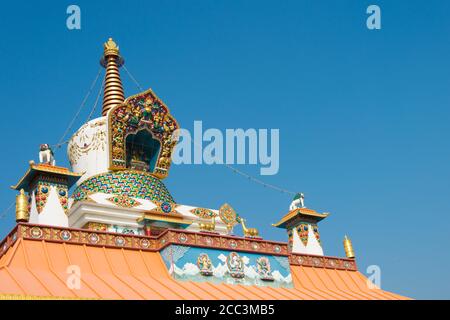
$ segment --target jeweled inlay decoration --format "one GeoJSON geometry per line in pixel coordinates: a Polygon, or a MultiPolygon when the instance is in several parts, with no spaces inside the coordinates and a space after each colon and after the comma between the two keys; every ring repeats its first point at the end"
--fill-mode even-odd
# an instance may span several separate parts
{"type": "Polygon", "coordinates": [[[178,205],[172,202],[168,201],[158,202],[160,201],[153,201],[156,206],[156,207],[152,209],[152,211],[160,213],[169,214],[177,214],[176,208],[178,205]]]}
{"type": "Polygon", "coordinates": [[[201,218],[208,219],[209,219],[216,215],[212,210],[204,208],[193,208],[195,209],[191,209],[190,212],[201,218]]]}
{"type": "Polygon", "coordinates": [[[41,213],[47,202],[49,195],[51,186],[49,183],[45,182],[39,181],[35,190],[35,194],[36,206],[38,213],[41,213]]]}
{"type": "Polygon", "coordinates": [[[111,172],[94,176],[86,180],[75,189],[72,195],[73,201],[82,201],[87,200],[90,194],[97,193],[118,194],[130,197],[144,199],[152,201],[165,202],[165,201],[173,203],[174,200],[163,183],[157,178],[148,173],[131,171],[121,171],[119,172],[111,172]]]}
{"type": "Polygon", "coordinates": [[[59,185],[56,186],[59,200],[60,203],[63,208],[64,211],[67,215],[68,209],[68,191],[67,186],[59,185]]]}
{"type": "Polygon", "coordinates": [[[302,223],[296,227],[296,229],[300,239],[305,247],[306,245],[307,247],[308,239],[309,229],[309,225],[305,223],[302,223]]]}
{"type": "Polygon", "coordinates": [[[125,195],[116,195],[114,196],[106,199],[106,200],[120,207],[128,208],[132,208],[141,205],[141,203],[132,198],[125,195]]]}
{"type": "Polygon", "coordinates": [[[317,225],[313,225],[312,228],[316,239],[320,245],[322,245],[321,242],[320,236],[318,231],[318,227],[317,225]]]}

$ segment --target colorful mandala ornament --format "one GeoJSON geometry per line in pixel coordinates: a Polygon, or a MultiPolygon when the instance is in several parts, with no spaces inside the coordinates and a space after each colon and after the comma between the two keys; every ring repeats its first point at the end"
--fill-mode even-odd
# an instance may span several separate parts
{"type": "Polygon", "coordinates": [[[151,210],[159,213],[170,214],[175,214],[179,213],[176,210],[177,204],[167,201],[161,202],[153,201],[156,205],[157,206],[153,209],[151,210]]]}
{"type": "Polygon", "coordinates": [[[65,241],[69,241],[71,239],[72,235],[70,231],[66,230],[62,230],[60,233],[60,238],[65,241]]]}
{"type": "Polygon", "coordinates": [[[184,233],[180,233],[178,237],[178,240],[183,243],[187,241],[187,237],[184,233]]]}
{"type": "Polygon", "coordinates": [[[100,239],[98,235],[95,233],[90,233],[88,237],[88,241],[92,244],[96,244],[98,243],[100,239]]]}
{"type": "Polygon", "coordinates": [[[115,244],[118,246],[124,246],[125,244],[125,239],[123,237],[119,236],[120,237],[116,237],[115,240],[115,244]]]}
{"type": "Polygon", "coordinates": [[[35,239],[38,239],[42,237],[43,233],[42,229],[38,227],[32,227],[29,231],[31,237],[35,239]]]}
{"type": "Polygon", "coordinates": [[[140,246],[145,249],[149,248],[150,246],[150,241],[147,239],[141,239],[140,242],[140,246]]]}

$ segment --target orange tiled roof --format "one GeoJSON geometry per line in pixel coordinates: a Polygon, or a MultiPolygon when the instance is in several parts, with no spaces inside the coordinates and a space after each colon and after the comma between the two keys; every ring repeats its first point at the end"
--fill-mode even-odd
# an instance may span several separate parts
{"type": "Polygon", "coordinates": [[[310,299],[404,299],[404,297],[378,289],[369,289],[364,276],[357,271],[291,264],[291,272],[294,284],[294,289],[221,284],[213,284],[206,282],[193,282],[177,281],[170,276],[159,252],[115,247],[46,240],[22,237],[19,232],[10,234],[0,261],[0,298],[9,296],[38,299],[52,297],[106,299],[310,299]],[[68,276],[67,268],[72,265],[80,266],[81,273],[81,289],[70,289],[66,284],[68,276]]]}

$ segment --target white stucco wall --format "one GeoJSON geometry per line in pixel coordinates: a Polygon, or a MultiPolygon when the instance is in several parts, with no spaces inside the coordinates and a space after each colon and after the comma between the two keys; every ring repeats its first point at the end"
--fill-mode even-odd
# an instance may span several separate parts
{"type": "Polygon", "coordinates": [[[296,228],[295,227],[292,231],[293,241],[293,246],[292,251],[293,253],[306,254],[319,255],[323,256],[324,255],[322,247],[316,238],[313,231],[313,226],[310,224],[308,224],[308,241],[306,247],[301,240],[296,228]]]}
{"type": "Polygon", "coordinates": [[[77,185],[92,176],[100,173],[107,172],[109,167],[109,152],[107,120],[107,117],[99,117],[88,122],[81,127],[71,138],[68,144],[68,155],[73,171],[77,173],[83,173],[83,176],[78,180],[77,185]]]}

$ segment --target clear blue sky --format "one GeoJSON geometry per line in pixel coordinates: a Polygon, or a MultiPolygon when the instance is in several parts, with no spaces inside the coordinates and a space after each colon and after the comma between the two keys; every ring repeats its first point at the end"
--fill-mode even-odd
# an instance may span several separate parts
{"type": "MultiPolygon", "coordinates": [[[[332,214],[319,225],[326,255],[343,256],[342,237],[347,233],[353,241],[360,270],[364,273],[368,265],[376,264],[382,268],[382,288],[417,298],[450,298],[449,224],[450,136],[450,1],[272,1],[74,1],[82,9],[82,30],[70,32],[66,27],[66,9],[72,2],[37,1],[3,2],[0,11],[0,58],[2,65],[0,75],[2,148],[0,201],[5,208],[14,200],[15,192],[9,189],[24,173],[31,158],[36,160],[39,143],[56,143],[72,118],[98,69],[103,42],[110,36],[117,40],[128,68],[145,88],[150,87],[164,100],[183,127],[192,128],[194,120],[202,120],[205,127],[226,128],[280,128],[280,170],[277,175],[263,178],[266,182],[306,193],[307,206],[332,214]],[[369,31],[366,27],[366,7],[377,3],[382,9],[382,31],[369,31]]],[[[268,239],[287,240],[284,231],[269,226],[286,213],[292,198],[248,181],[222,166],[173,166],[166,183],[177,202],[216,208],[227,201],[268,239]]],[[[3,235],[14,226],[12,209],[7,218],[0,220],[0,231],[3,235]]],[[[80,127],[94,102],[94,93],[73,129],[80,127]]],[[[136,87],[123,71],[126,95],[137,93],[136,87]]],[[[257,176],[260,168],[254,166],[238,166],[242,170],[257,176]]],[[[58,164],[67,164],[65,149],[57,151],[58,164]]]]}

